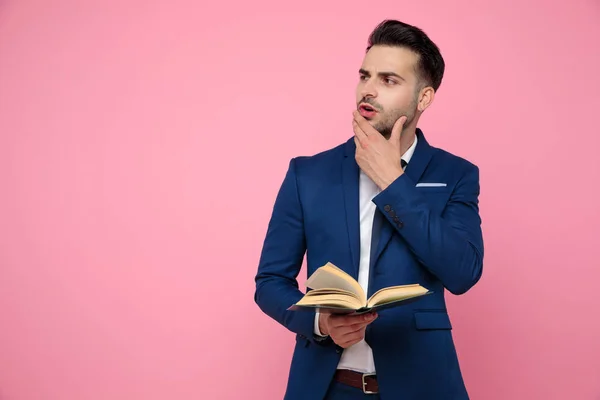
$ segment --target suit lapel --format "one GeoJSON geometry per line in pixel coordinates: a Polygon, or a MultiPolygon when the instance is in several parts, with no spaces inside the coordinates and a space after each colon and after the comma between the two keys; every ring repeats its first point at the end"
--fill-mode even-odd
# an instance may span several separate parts
{"type": "Polygon", "coordinates": [[[359,211],[359,168],[355,158],[355,144],[352,138],[345,145],[343,162],[342,163],[342,175],[344,198],[344,203],[348,235],[350,246],[352,265],[347,272],[358,280],[360,250],[359,211]]]}
{"type": "MultiPolygon", "coordinates": [[[[432,157],[433,149],[426,140],[421,130],[417,128],[416,133],[418,140],[414,153],[405,169],[405,173],[415,185],[419,180],[432,157]]],[[[384,220],[382,226],[379,241],[375,255],[375,259],[371,261],[371,265],[375,266],[378,259],[391,238],[395,229],[389,221],[383,217],[384,220]]],[[[377,209],[376,208],[377,213],[382,212],[377,209]]]]}

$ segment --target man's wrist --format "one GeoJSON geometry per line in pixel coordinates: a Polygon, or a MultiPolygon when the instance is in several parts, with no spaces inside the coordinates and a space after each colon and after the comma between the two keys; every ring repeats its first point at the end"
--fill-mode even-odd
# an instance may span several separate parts
{"type": "Polygon", "coordinates": [[[386,175],[386,177],[382,179],[381,183],[377,184],[382,191],[386,189],[393,183],[401,176],[404,174],[404,170],[401,168],[397,169],[395,169],[395,170],[386,175]]]}

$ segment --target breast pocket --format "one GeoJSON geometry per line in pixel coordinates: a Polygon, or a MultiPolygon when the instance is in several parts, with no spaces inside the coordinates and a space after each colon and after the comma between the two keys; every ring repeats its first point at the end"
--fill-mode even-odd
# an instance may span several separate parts
{"type": "Polygon", "coordinates": [[[416,188],[419,192],[420,193],[424,194],[431,193],[449,193],[450,189],[446,186],[417,186],[416,188]]]}

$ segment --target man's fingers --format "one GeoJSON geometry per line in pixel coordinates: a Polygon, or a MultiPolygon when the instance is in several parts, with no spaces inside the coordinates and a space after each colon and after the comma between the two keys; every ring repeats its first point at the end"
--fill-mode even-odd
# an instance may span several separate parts
{"type": "Polygon", "coordinates": [[[352,324],[358,322],[362,320],[364,321],[364,319],[360,318],[360,319],[355,317],[357,316],[335,315],[331,315],[330,318],[329,323],[330,321],[330,326],[335,327],[344,326],[352,324]]]}
{"type": "Polygon", "coordinates": [[[371,317],[366,320],[359,318],[365,316],[353,316],[351,317],[339,317],[333,322],[329,321],[328,325],[330,336],[336,340],[336,342],[352,340],[352,338],[364,336],[364,332],[366,328],[376,317],[371,317]]]}
{"type": "Polygon", "coordinates": [[[352,346],[355,344],[359,343],[362,339],[363,338],[358,338],[360,339],[355,339],[347,342],[343,342],[340,344],[338,345],[343,348],[347,348],[352,346]]]}
{"type": "Polygon", "coordinates": [[[363,133],[368,137],[369,131],[365,124],[369,125],[370,126],[367,122],[360,114],[357,110],[353,110],[353,126],[360,128],[363,133]]]}
{"type": "Polygon", "coordinates": [[[357,124],[356,120],[353,120],[352,125],[353,123],[353,128],[355,135],[355,143],[358,139],[357,147],[358,147],[360,143],[360,146],[365,146],[367,143],[368,137],[367,135],[361,127],[357,124]]]}
{"type": "Polygon", "coordinates": [[[330,315],[329,325],[333,327],[347,326],[355,324],[359,324],[361,323],[366,324],[370,322],[375,319],[377,313],[367,313],[369,314],[353,315],[330,315]]]}
{"type": "Polygon", "coordinates": [[[365,329],[368,324],[369,323],[364,323],[360,322],[362,323],[358,323],[350,325],[333,328],[333,330],[335,330],[337,336],[342,337],[346,336],[347,335],[351,335],[364,329],[365,329]]]}
{"type": "Polygon", "coordinates": [[[337,335],[336,337],[338,341],[343,342],[360,341],[364,336],[366,327],[363,327],[363,328],[357,331],[348,333],[343,335],[337,335]]]}
{"type": "Polygon", "coordinates": [[[377,318],[377,313],[367,313],[369,314],[357,315],[330,315],[329,318],[328,325],[330,329],[330,335],[336,344],[344,348],[349,347],[361,341],[365,335],[366,327],[377,318]]]}
{"type": "Polygon", "coordinates": [[[356,110],[354,110],[353,113],[353,119],[354,117],[353,124],[355,124],[359,127],[366,136],[368,136],[375,133],[379,132],[373,128],[369,122],[356,110]]]}
{"type": "Polygon", "coordinates": [[[337,344],[345,348],[350,346],[359,342],[363,339],[365,335],[365,331],[366,327],[364,327],[358,331],[336,337],[337,344]]]}
{"type": "Polygon", "coordinates": [[[401,116],[396,122],[393,127],[392,130],[391,138],[394,139],[399,142],[401,134],[402,134],[402,130],[407,119],[407,116],[401,116]]]}

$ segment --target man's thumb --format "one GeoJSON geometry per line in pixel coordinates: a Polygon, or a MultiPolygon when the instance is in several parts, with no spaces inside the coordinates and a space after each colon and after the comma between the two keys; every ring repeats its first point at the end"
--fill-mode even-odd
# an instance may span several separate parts
{"type": "Polygon", "coordinates": [[[399,142],[404,125],[407,119],[407,117],[405,116],[401,116],[396,122],[392,130],[392,134],[391,136],[395,141],[399,142]]]}

